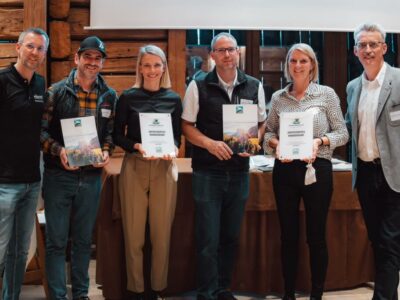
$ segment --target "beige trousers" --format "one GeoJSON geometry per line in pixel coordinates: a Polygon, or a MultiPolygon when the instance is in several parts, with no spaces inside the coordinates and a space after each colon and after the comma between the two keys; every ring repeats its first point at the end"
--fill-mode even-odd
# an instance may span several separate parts
{"type": "Polygon", "coordinates": [[[170,238],[171,229],[176,207],[177,173],[177,167],[175,161],[157,160],[145,160],[138,154],[126,154],[123,162],[119,182],[119,189],[125,244],[127,279],[127,290],[139,293],[144,291],[143,266],[143,252],[147,215],[149,216],[150,236],[152,247],[151,260],[151,286],[153,290],[160,291],[166,288],[167,284],[170,238]]]}

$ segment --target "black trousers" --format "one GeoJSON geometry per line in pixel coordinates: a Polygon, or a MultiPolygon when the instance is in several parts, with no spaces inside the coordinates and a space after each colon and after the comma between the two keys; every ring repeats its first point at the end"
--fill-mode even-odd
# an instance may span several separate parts
{"type": "Polygon", "coordinates": [[[273,171],[273,184],[280,224],[281,232],[281,258],[285,289],[285,293],[289,295],[295,293],[298,259],[299,219],[299,210],[300,200],[303,198],[306,216],[306,230],[307,242],[310,254],[310,260],[312,289],[311,296],[320,297],[323,293],[328,263],[328,254],[326,242],[326,224],[329,207],[333,190],[333,184],[332,165],[330,161],[322,158],[317,158],[313,164],[316,171],[317,182],[310,185],[304,185],[305,174],[306,170],[306,163],[297,160],[290,163],[282,163],[276,159],[273,171]]]}
{"type": "Polygon", "coordinates": [[[375,263],[375,284],[373,300],[398,300],[397,289],[399,282],[400,258],[400,193],[393,191],[389,186],[383,173],[382,167],[379,163],[365,162],[358,160],[357,183],[357,190],[369,236],[374,251],[375,263]]]}

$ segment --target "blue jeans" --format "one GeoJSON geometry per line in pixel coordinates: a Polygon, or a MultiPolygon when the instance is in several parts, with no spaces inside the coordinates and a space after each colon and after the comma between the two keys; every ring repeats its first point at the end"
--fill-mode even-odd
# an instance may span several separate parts
{"type": "Polygon", "coordinates": [[[67,299],[66,278],[65,272],[66,250],[68,241],[70,236],[71,242],[71,278],[73,299],[88,295],[89,281],[88,270],[91,251],[92,233],[96,218],[99,202],[101,183],[100,175],[98,173],[88,172],[84,170],[77,172],[71,172],[58,169],[45,169],[43,181],[43,196],[45,205],[46,227],[46,270],[51,299],[67,299]]]}
{"type": "Polygon", "coordinates": [[[197,267],[198,283],[197,291],[198,297],[208,299],[216,299],[219,293],[229,290],[233,270],[241,223],[244,213],[245,205],[249,192],[249,172],[200,171],[195,171],[193,174],[193,194],[195,201],[195,212],[196,222],[195,226],[196,236],[197,267]]]}
{"type": "Polygon", "coordinates": [[[35,217],[37,202],[40,190],[40,182],[26,184],[0,184],[0,275],[4,269],[3,286],[3,299],[18,299],[19,297],[21,286],[24,276],[26,264],[35,217]]]}

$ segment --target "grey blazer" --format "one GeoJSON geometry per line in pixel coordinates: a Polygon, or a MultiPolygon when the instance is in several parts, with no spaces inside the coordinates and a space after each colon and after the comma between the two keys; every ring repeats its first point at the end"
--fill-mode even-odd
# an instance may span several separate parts
{"type": "MultiPolygon", "coordinates": [[[[381,160],[383,170],[385,178],[392,190],[400,193],[400,98],[400,69],[387,65],[386,73],[381,91],[379,97],[379,101],[377,110],[376,133],[376,138],[381,160]]],[[[348,129],[351,133],[352,165],[353,172],[352,181],[353,190],[356,186],[357,173],[358,133],[358,105],[362,87],[362,75],[348,83],[347,88],[347,99],[348,109],[345,118],[348,129]]]]}

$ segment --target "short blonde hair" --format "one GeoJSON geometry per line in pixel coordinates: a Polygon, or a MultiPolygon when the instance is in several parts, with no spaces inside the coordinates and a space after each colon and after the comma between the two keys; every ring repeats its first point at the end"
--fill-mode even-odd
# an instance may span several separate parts
{"type": "Polygon", "coordinates": [[[143,85],[143,76],[140,72],[140,67],[142,60],[143,56],[146,54],[154,55],[160,57],[161,60],[164,66],[164,72],[161,78],[160,83],[160,88],[171,88],[171,82],[168,67],[166,58],[165,54],[162,49],[154,45],[147,45],[140,48],[136,67],[136,81],[133,87],[137,88],[141,88],[143,85]]]}
{"type": "Polygon", "coordinates": [[[289,69],[290,60],[292,53],[296,50],[300,51],[308,56],[310,60],[312,65],[312,69],[309,75],[309,79],[313,82],[317,82],[319,79],[319,74],[318,61],[315,53],[311,46],[307,44],[303,43],[299,43],[292,45],[287,54],[284,69],[284,75],[286,79],[288,82],[292,82],[293,80],[290,74],[289,69]]]}

